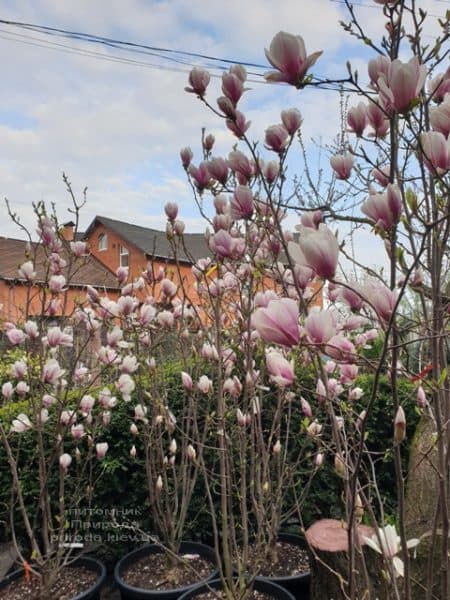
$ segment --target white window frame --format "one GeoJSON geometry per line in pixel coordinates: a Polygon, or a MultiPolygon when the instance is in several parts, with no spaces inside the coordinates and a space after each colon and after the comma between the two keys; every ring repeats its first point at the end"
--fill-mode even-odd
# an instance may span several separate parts
{"type": "Polygon", "coordinates": [[[101,233],[98,237],[98,250],[100,251],[104,251],[108,249],[108,237],[106,233],[101,233]]]}
{"type": "Polygon", "coordinates": [[[129,252],[127,248],[121,245],[119,247],[119,265],[122,267],[128,267],[129,265],[129,252]],[[126,256],[126,264],[123,264],[123,258],[125,258],[126,256]]]}

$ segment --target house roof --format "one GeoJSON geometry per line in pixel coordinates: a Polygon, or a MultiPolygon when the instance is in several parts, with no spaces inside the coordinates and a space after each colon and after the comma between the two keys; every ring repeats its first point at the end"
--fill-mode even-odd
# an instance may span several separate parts
{"type": "MultiPolygon", "coordinates": [[[[173,250],[165,232],[100,216],[96,216],[85,232],[85,239],[92,232],[96,225],[100,224],[116,233],[123,239],[135,245],[137,248],[150,257],[174,260],[174,255],[173,250]]],[[[178,252],[177,256],[179,261],[186,262],[191,264],[199,259],[210,255],[210,251],[207,245],[204,234],[200,233],[184,233],[183,238],[184,244],[186,251],[181,247],[178,252]]]]}
{"type": "MultiPolygon", "coordinates": [[[[32,243],[22,240],[4,237],[0,237],[0,279],[13,282],[24,281],[18,274],[18,268],[27,260],[31,260],[35,266],[37,282],[42,282],[46,279],[45,266],[45,250],[41,243],[32,243]]],[[[110,289],[119,289],[118,282],[114,275],[93,256],[88,254],[82,261],[78,261],[70,278],[70,286],[81,287],[88,285],[110,289]]],[[[63,250],[60,255],[69,263],[67,250],[63,250]]],[[[62,272],[68,278],[67,267],[62,272]]]]}

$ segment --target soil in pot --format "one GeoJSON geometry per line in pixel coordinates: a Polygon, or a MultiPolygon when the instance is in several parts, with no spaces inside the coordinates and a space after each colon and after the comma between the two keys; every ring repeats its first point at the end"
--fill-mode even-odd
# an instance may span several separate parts
{"type": "Polygon", "coordinates": [[[251,573],[258,572],[258,576],[273,578],[297,576],[309,571],[310,567],[308,552],[300,546],[284,541],[277,541],[275,549],[277,556],[277,560],[271,560],[271,557],[261,557],[250,553],[248,564],[248,569],[251,573]]]}
{"type": "Polygon", "coordinates": [[[195,584],[209,577],[214,569],[214,565],[209,561],[195,554],[189,554],[181,555],[178,560],[170,557],[165,553],[161,552],[142,557],[135,562],[124,569],[121,575],[124,582],[132,587],[153,590],[164,590],[182,588],[195,584]]]}
{"type": "MultiPolygon", "coordinates": [[[[55,600],[71,600],[91,589],[95,584],[99,577],[98,573],[82,566],[74,566],[63,569],[59,575],[57,580],[49,592],[48,598],[55,600]]],[[[9,600],[40,600],[39,585],[39,579],[35,576],[31,575],[28,581],[23,577],[18,578],[12,581],[0,590],[0,599],[9,600]]]]}
{"type": "MultiPolygon", "coordinates": [[[[254,582],[252,591],[246,596],[246,600],[294,600],[294,596],[288,591],[282,587],[266,579],[257,577],[254,582]]],[[[181,596],[179,600],[226,600],[226,596],[222,590],[222,584],[220,580],[214,580],[197,586],[196,586],[181,596]]]]}

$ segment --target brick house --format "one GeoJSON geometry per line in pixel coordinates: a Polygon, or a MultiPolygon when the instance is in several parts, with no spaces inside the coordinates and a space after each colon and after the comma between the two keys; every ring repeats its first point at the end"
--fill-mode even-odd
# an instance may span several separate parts
{"type": "MultiPolygon", "coordinates": [[[[2,308],[0,315],[6,321],[20,321],[28,316],[41,315],[43,306],[51,297],[49,291],[44,288],[43,284],[47,277],[44,266],[45,262],[44,247],[40,244],[27,242],[23,240],[0,237],[0,304],[2,308]],[[32,260],[36,273],[35,284],[31,287],[18,273],[19,268],[27,260],[32,260]],[[25,315],[25,308],[29,304],[29,314],[25,315]]],[[[72,313],[78,301],[84,299],[86,286],[90,285],[103,290],[113,298],[117,298],[119,293],[117,279],[101,262],[91,255],[84,257],[70,273],[71,260],[67,251],[63,250],[62,256],[67,262],[67,266],[62,273],[69,282],[61,302],[61,307],[54,316],[68,315],[72,313]]]]}
{"type": "MultiPolygon", "coordinates": [[[[84,233],[75,233],[73,222],[66,223],[63,227],[63,236],[67,242],[75,239],[82,239],[88,242],[90,254],[84,259],[82,264],[70,278],[64,273],[71,281],[65,294],[62,311],[66,315],[71,314],[77,301],[85,297],[84,289],[89,285],[101,290],[113,300],[117,298],[120,292],[115,273],[119,266],[129,267],[129,282],[140,276],[150,263],[155,276],[162,267],[166,276],[172,279],[178,286],[182,285],[190,302],[197,304],[198,298],[195,289],[195,279],[192,273],[192,266],[197,260],[211,255],[204,234],[200,233],[185,233],[181,242],[180,238],[173,239],[175,246],[168,240],[165,232],[100,216],[96,216],[84,233]]],[[[43,269],[44,249],[38,244],[27,245],[26,241],[2,237],[0,241],[0,302],[3,306],[0,316],[7,321],[24,318],[24,312],[30,287],[25,281],[18,276],[18,268],[26,260],[33,260],[37,273],[36,282],[43,281],[45,276],[43,269]]],[[[323,302],[322,282],[318,280],[314,285],[314,298],[313,305],[321,307],[323,302]]],[[[40,314],[42,307],[42,288],[41,293],[35,292],[31,305],[31,314],[40,314]]],[[[274,286],[270,279],[264,285],[274,286]]]]}
{"type": "Polygon", "coordinates": [[[83,235],[83,239],[88,242],[91,254],[107,268],[114,273],[119,266],[128,267],[130,280],[140,276],[150,262],[155,275],[161,266],[169,277],[178,285],[182,284],[191,302],[195,302],[196,298],[194,280],[191,267],[198,259],[207,257],[210,253],[203,233],[185,233],[183,237],[183,244],[176,242],[176,252],[169,241],[165,232],[100,216],[96,216],[83,235]]]}

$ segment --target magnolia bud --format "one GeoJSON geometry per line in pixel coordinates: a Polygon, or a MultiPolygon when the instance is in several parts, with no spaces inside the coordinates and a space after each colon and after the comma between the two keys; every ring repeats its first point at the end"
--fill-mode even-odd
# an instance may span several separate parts
{"type": "Polygon", "coordinates": [[[417,390],[417,406],[422,409],[426,407],[427,401],[426,397],[425,392],[422,386],[419,386],[417,390]]]}
{"type": "Polygon", "coordinates": [[[159,493],[162,490],[163,486],[163,481],[161,475],[159,475],[156,482],[156,488],[159,493]]]}
{"type": "Polygon", "coordinates": [[[345,477],[345,464],[341,454],[336,453],[334,463],[336,473],[341,477],[345,477]]]}
{"type": "Polygon", "coordinates": [[[280,440],[277,440],[273,447],[273,454],[275,455],[279,455],[281,451],[281,445],[280,440]]]}
{"type": "Polygon", "coordinates": [[[175,439],[172,439],[170,445],[169,450],[172,455],[175,455],[177,450],[177,443],[175,439]]]}
{"type": "Polygon", "coordinates": [[[130,454],[131,458],[135,458],[137,453],[135,445],[133,445],[130,450],[130,454]]]}
{"type": "Polygon", "coordinates": [[[65,453],[60,456],[59,461],[61,468],[66,472],[72,461],[72,457],[69,454],[65,453]]]}
{"type": "Polygon", "coordinates": [[[138,434],[138,430],[137,426],[133,423],[130,427],[130,433],[134,436],[136,436],[138,434]]]}
{"type": "Polygon", "coordinates": [[[361,498],[359,494],[357,494],[355,500],[355,515],[358,520],[359,520],[363,517],[364,511],[364,507],[361,498]]]}
{"type": "Polygon", "coordinates": [[[396,442],[400,442],[404,440],[406,436],[406,421],[405,414],[403,408],[399,405],[394,421],[394,439],[396,442]]]}
{"type": "Polygon", "coordinates": [[[190,444],[187,447],[187,455],[190,461],[195,461],[196,457],[196,451],[194,447],[190,444]]]}
{"type": "Polygon", "coordinates": [[[320,467],[323,463],[324,459],[324,454],[319,452],[315,457],[314,463],[316,467],[320,467]]]}

